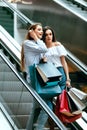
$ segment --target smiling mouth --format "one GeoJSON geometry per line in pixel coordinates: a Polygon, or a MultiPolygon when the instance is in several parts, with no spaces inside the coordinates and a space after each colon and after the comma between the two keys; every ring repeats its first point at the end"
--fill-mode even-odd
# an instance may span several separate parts
{"type": "Polygon", "coordinates": [[[41,36],[42,36],[42,34],[38,34],[41,36]]]}

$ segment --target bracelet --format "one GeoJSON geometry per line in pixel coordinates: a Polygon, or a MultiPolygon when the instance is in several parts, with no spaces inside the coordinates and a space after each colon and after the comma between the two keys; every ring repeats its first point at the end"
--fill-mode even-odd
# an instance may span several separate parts
{"type": "Polygon", "coordinates": [[[65,80],[71,82],[71,79],[70,79],[65,80]]]}

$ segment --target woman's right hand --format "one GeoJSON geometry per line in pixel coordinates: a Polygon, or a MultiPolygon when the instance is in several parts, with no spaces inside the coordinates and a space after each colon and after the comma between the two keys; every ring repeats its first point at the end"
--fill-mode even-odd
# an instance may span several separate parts
{"type": "Polygon", "coordinates": [[[47,62],[47,58],[45,57],[43,57],[40,61],[40,63],[46,63],[47,62]]]}
{"type": "Polygon", "coordinates": [[[38,40],[38,38],[35,32],[33,31],[35,30],[29,30],[29,33],[32,38],[36,41],[38,40]]]}

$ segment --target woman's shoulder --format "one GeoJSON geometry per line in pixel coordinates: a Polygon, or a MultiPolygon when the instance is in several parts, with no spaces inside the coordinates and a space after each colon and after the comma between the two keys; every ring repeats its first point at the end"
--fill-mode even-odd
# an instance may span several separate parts
{"type": "Polygon", "coordinates": [[[57,49],[62,50],[63,49],[64,51],[65,47],[60,43],[62,42],[57,42],[59,41],[55,42],[55,45],[57,49]]]}
{"type": "Polygon", "coordinates": [[[34,40],[30,40],[26,39],[25,41],[24,39],[24,45],[29,45],[27,46],[34,44],[36,42],[34,40]]]}
{"type": "Polygon", "coordinates": [[[61,42],[57,41],[53,44],[55,44],[55,46],[61,46],[62,45],[61,42]]]}
{"type": "Polygon", "coordinates": [[[29,42],[31,40],[25,39],[24,42],[25,43],[29,42]]]}
{"type": "Polygon", "coordinates": [[[56,42],[55,45],[57,50],[64,55],[68,54],[67,53],[67,52],[65,48],[60,42],[56,42]]]}

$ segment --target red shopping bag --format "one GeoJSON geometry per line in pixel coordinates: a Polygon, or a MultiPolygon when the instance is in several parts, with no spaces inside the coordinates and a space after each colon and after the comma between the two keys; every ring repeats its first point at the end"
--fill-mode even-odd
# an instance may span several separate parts
{"type": "Polygon", "coordinates": [[[68,101],[67,92],[66,90],[61,91],[63,92],[58,96],[59,100],[58,98],[59,102],[59,107],[60,105],[59,112],[61,113],[68,116],[73,116],[73,115],[70,111],[69,105],[68,101]]]}
{"type": "Polygon", "coordinates": [[[69,106],[68,98],[66,90],[63,90],[62,94],[60,94],[57,98],[55,109],[55,113],[58,118],[64,123],[69,123],[74,122],[74,121],[82,116],[82,113],[77,114],[73,114],[70,109],[69,106]]]}

